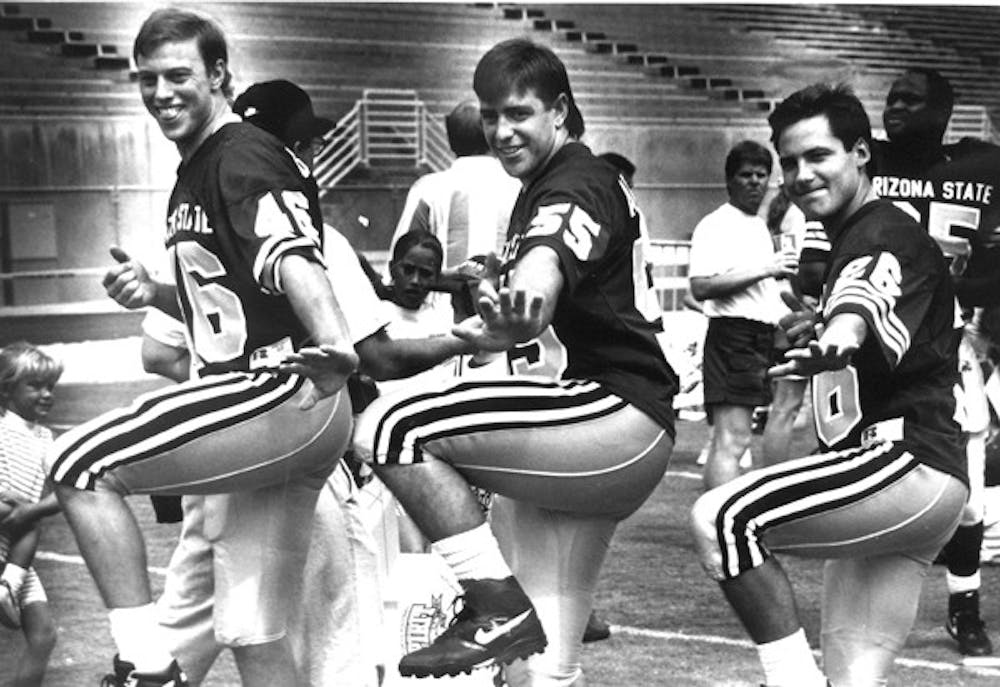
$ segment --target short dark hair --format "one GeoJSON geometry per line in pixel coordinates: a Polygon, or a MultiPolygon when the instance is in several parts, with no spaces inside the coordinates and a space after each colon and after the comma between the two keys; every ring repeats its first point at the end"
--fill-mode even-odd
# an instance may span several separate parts
{"type": "Polygon", "coordinates": [[[770,174],[773,163],[773,156],[767,148],[758,142],[750,140],[745,140],[734,145],[727,155],[725,162],[725,177],[727,181],[731,180],[745,163],[765,167],[770,174]]]}
{"type": "Polygon", "coordinates": [[[907,68],[906,73],[922,75],[926,79],[927,85],[927,105],[931,108],[946,113],[950,118],[954,105],[954,91],[948,79],[935,69],[921,66],[907,68]]]}
{"type": "Polygon", "coordinates": [[[414,229],[401,235],[393,247],[391,262],[395,263],[404,258],[408,251],[417,246],[429,249],[437,255],[439,266],[443,264],[443,248],[439,239],[432,233],[423,229],[414,229]]]}
{"type": "Polygon", "coordinates": [[[511,93],[522,93],[532,88],[547,107],[551,107],[560,94],[565,94],[568,103],[567,130],[571,137],[578,139],[583,135],[585,128],[583,118],[575,101],[564,64],[551,49],[524,38],[515,38],[498,43],[481,58],[475,70],[473,81],[473,89],[481,100],[493,101],[502,98],[511,93]]]}
{"type": "Polygon", "coordinates": [[[768,118],[772,131],[771,142],[778,150],[778,143],[784,130],[802,120],[822,115],[826,116],[833,135],[843,143],[845,149],[850,150],[859,139],[864,140],[870,147],[872,138],[870,121],[862,103],[848,85],[813,84],[793,93],[776,106],[768,118]]]}
{"type": "Polygon", "coordinates": [[[612,165],[617,170],[629,180],[636,172],[636,166],[627,158],[619,153],[611,152],[606,152],[597,156],[612,165]]]}
{"type": "Polygon", "coordinates": [[[233,96],[232,75],[229,69],[228,47],[224,32],[219,24],[208,15],[195,11],[171,7],[155,10],[143,23],[135,39],[133,46],[133,58],[136,62],[140,56],[145,57],[165,43],[186,41],[195,38],[199,51],[206,68],[211,68],[220,59],[224,64],[224,75],[222,90],[227,97],[233,96]]]}
{"type": "Polygon", "coordinates": [[[470,100],[458,104],[445,118],[445,125],[448,137],[449,145],[456,156],[484,155],[489,153],[489,146],[483,132],[478,103],[470,100]]]}

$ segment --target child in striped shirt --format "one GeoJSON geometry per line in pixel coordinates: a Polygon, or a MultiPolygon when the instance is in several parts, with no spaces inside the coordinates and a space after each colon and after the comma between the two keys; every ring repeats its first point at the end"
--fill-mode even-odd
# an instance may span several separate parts
{"type": "Polygon", "coordinates": [[[56,640],[56,630],[45,592],[37,575],[31,566],[38,543],[40,519],[59,510],[55,495],[48,489],[43,459],[53,440],[51,431],[38,423],[48,414],[53,402],[53,389],[62,371],[63,365],[33,345],[19,341],[0,349],[0,567],[0,624],[12,629],[23,629],[27,647],[17,665],[14,685],[40,685],[56,640]]]}

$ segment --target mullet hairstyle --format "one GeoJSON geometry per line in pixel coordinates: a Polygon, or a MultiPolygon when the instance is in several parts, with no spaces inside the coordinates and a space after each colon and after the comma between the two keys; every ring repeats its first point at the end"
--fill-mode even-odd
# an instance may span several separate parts
{"type": "Polygon", "coordinates": [[[576,104],[569,82],[565,66],[551,49],[523,38],[515,38],[498,43],[481,58],[474,73],[473,88],[480,100],[491,102],[499,100],[510,94],[522,94],[532,88],[547,107],[551,108],[560,94],[565,94],[568,106],[568,115],[565,123],[569,135],[576,140],[583,136],[585,128],[583,117],[576,104]]]}
{"type": "Polygon", "coordinates": [[[772,133],[770,140],[777,151],[779,138],[787,128],[802,120],[822,115],[827,117],[832,135],[841,141],[846,151],[850,150],[859,139],[864,141],[870,148],[872,143],[871,124],[865,109],[850,87],[843,84],[833,86],[826,84],[814,84],[797,91],[778,104],[768,118],[772,133]]]}
{"type": "Polygon", "coordinates": [[[143,23],[135,39],[133,46],[133,60],[137,61],[140,56],[147,57],[164,43],[179,42],[195,39],[202,59],[207,70],[212,68],[218,60],[222,60],[224,72],[222,92],[229,99],[233,97],[232,75],[229,68],[228,47],[225,35],[220,25],[208,15],[196,11],[171,7],[155,10],[143,23]]]}

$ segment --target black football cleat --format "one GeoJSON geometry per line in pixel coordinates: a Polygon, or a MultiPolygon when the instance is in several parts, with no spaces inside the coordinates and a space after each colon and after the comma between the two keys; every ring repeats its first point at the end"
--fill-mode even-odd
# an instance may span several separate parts
{"type": "Polygon", "coordinates": [[[122,660],[116,655],[113,661],[114,673],[105,675],[101,682],[101,687],[189,687],[186,677],[174,659],[166,670],[153,673],[144,673],[136,671],[134,665],[130,662],[122,660]]]}
{"type": "Polygon", "coordinates": [[[513,576],[503,579],[461,580],[463,608],[453,619],[449,627],[428,646],[403,656],[399,664],[400,675],[408,677],[434,677],[453,676],[491,665],[503,665],[542,651],[548,643],[533,605],[513,576]]]}
{"type": "Polygon", "coordinates": [[[980,617],[979,608],[979,598],[977,590],[964,593],[952,594],[949,598],[949,608],[948,619],[944,629],[957,641],[959,651],[962,655],[979,657],[992,655],[993,649],[991,641],[985,630],[985,624],[980,617]]]}
{"type": "Polygon", "coordinates": [[[582,639],[583,643],[588,643],[605,640],[609,638],[611,633],[608,623],[597,617],[596,613],[592,611],[589,617],[582,639]]]}

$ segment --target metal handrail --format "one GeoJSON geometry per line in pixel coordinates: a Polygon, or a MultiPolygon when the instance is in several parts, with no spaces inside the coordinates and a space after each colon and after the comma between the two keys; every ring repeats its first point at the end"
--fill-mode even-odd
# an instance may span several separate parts
{"type": "Polygon", "coordinates": [[[314,173],[322,192],[326,193],[360,164],[371,164],[380,160],[393,162],[411,160],[415,166],[423,165],[434,171],[441,171],[449,167],[453,159],[443,125],[429,114],[426,106],[418,97],[416,91],[405,89],[364,89],[361,100],[323,136],[325,145],[316,158],[314,173]]]}

